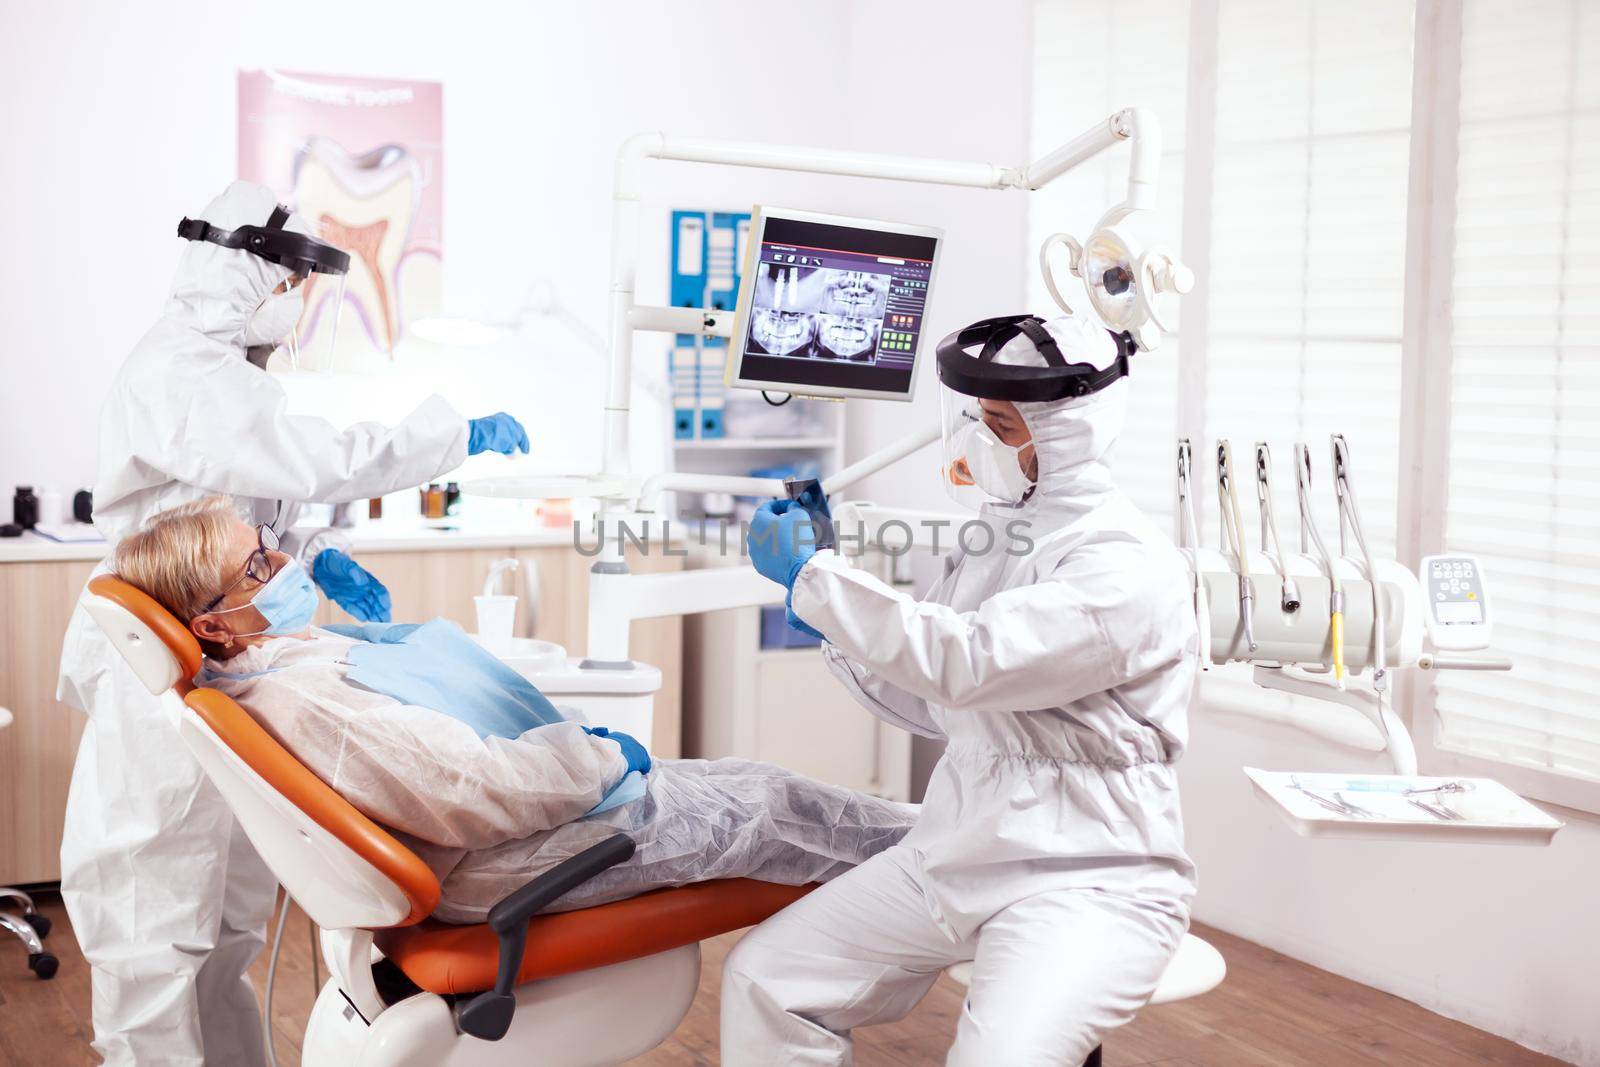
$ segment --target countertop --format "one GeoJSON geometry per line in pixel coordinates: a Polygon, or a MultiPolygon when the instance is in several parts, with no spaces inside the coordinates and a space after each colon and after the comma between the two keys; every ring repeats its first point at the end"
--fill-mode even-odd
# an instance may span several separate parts
{"type": "MultiPolygon", "coordinates": [[[[554,528],[473,524],[451,519],[434,525],[403,519],[365,522],[345,530],[356,553],[377,553],[439,549],[452,550],[541,547],[572,547],[574,534],[570,526],[554,528]]],[[[26,531],[21,537],[0,539],[0,563],[82,561],[100,560],[108,553],[107,545],[102,541],[82,543],[59,543],[26,531]]],[[[593,534],[588,534],[582,543],[592,549],[593,534]]]]}

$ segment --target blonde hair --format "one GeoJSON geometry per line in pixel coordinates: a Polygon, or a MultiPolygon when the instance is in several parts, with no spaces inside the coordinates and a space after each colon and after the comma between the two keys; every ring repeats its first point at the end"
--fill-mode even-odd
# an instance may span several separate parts
{"type": "Polygon", "coordinates": [[[231,499],[223,496],[211,496],[157,513],[116,546],[110,568],[124,580],[148,593],[185,624],[202,613],[208,604],[223,590],[231,563],[227,553],[231,529],[240,519],[231,499]]]}

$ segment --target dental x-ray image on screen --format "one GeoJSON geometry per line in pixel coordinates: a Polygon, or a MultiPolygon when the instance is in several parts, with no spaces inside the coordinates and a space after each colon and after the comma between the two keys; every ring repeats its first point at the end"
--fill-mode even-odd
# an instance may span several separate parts
{"type": "Polygon", "coordinates": [[[890,275],[861,271],[764,263],[757,278],[746,351],[752,354],[814,359],[846,360],[859,363],[873,363],[887,306],[890,275]]]}
{"type": "Polygon", "coordinates": [[[816,313],[820,305],[822,271],[816,268],[765,263],[757,276],[750,331],[746,351],[751,353],[781,356],[808,357],[816,331],[816,313]]]}
{"type": "Polygon", "coordinates": [[[826,269],[818,272],[825,275],[822,304],[816,316],[816,336],[813,342],[813,357],[869,362],[874,360],[888,301],[890,275],[848,270],[826,269]]]}

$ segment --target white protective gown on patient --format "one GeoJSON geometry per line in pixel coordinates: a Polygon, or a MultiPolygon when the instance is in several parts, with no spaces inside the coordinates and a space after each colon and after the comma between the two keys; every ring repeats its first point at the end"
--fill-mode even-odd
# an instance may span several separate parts
{"type": "MultiPolygon", "coordinates": [[[[111,1066],[264,1063],[259,1010],[244,971],[260,951],[276,883],[158,706],[82,608],[73,614],[62,652],[60,699],[90,714],[74,766],[62,850],[62,891],[78,940],[91,967],[96,1048],[111,1066]]],[[[211,494],[233,494],[249,522],[272,522],[309,570],[317,551],[344,543],[331,529],[306,538],[291,530],[301,502],[348,502],[389,493],[431,480],[464,462],[468,422],[440,398],[431,398],[395,428],[363,423],[342,431],[323,419],[289,414],[281,384],[245,359],[245,320],[290,271],[244,251],[193,241],[185,247],[166,311],[135,347],[115,378],[101,413],[94,523],[111,545],[158,511],[211,494]]],[[[222,229],[267,222],[277,198],[264,186],[238,181],[207,207],[203,218],[222,229]]],[[[285,228],[310,234],[304,220],[292,215],[285,228]]]]}
{"type": "MultiPolygon", "coordinates": [[[[1186,928],[1194,872],[1184,850],[1174,762],[1182,751],[1198,659],[1185,565],[1169,541],[1113,485],[1106,458],[1122,425],[1127,379],[1080,400],[1018,404],[1038,451],[1038,489],[1020,505],[985,505],[981,515],[996,531],[995,551],[955,555],[944,577],[921,602],[890,588],[833,552],[821,552],[799,573],[792,600],[796,615],[825,634],[828,666],[866,708],[885,721],[949,744],[928,785],[920,821],[904,842],[776,916],[740,942],[724,969],[722,1058],[725,1065],[850,1063],[849,1029],[906,1015],[950,963],[974,959],[973,980],[948,1063],[975,1065],[1077,1064],[1148,999],[1186,928]],[[1023,521],[1032,546],[1008,554],[1007,525],[1023,521]]],[[[1057,322],[1051,329],[1068,361],[1085,358],[1083,340],[1057,322]]],[[[1000,360],[1043,365],[1032,344],[1021,337],[1001,351],[1000,360]]]]}
{"type": "Polygon", "coordinates": [[[541,872],[620,831],[637,844],[633,857],[562,896],[554,911],[605,903],[649,890],[718,878],[747,877],[793,885],[830,879],[900,840],[914,821],[915,809],[808,779],[769,765],[737,760],[656,760],[643,797],[601,814],[584,817],[628,770],[618,743],[586,733],[577,721],[540,726],[515,738],[481,737],[472,727],[435,709],[408,705],[346,679],[350,638],[315,629],[311,639],[279,638],[254,646],[228,661],[211,664],[199,681],[230,695],[318,777],[365,814],[398,833],[440,877],[442,892],[435,916],[454,922],[481,922],[493,904],[541,872]]]}

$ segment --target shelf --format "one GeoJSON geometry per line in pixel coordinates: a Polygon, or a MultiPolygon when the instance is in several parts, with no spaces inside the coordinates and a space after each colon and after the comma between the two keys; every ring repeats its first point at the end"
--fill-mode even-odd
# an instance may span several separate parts
{"type": "Polygon", "coordinates": [[[1380,775],[1294,774],[1243,768],[1259,798],[1271,806],[1302,837],[1532,845],[1548,845],[1562,823],[1492,779],[1380,775]],[[1432,788],[1450,781],[1465,788],[1460,792],[1441,794],[1421,793],[1422,799],[1455,814],[1456,819],[1441,818],[1412,804],[1401,790],[1409,788],[1432,788]],[[1305,791],[1327,800],[1354,804],[1360,809],[1355,815],[1331,811],[1305,791]]]}
{"type": "Polygon", "coordinates": [[[754,451],[834,448],[840,445],[839,439],[833,436],[809,436],[805,437],[742,438],[715,438],[675,439],[672,444],[675,448],[690,451],[754,451]]]}

